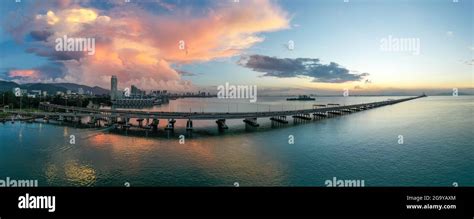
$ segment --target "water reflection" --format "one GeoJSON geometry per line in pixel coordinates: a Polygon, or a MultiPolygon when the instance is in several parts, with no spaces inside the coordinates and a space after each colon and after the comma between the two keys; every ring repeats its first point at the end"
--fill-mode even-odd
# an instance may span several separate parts
{"type": "MultiPolygon", "coordinates": [[[[218,138],[186,139],[184,144],[179,144],[179,138],[173,139],[162,139],[138,137],[131,137],[109,134],[102,134],[90,138],[86,144],[96,149],[98,153],[103,153],[106,159],[114,160],[127,168],[122,170],[130,174],[157,174],[148,172],[151,170],[158,171],[169,171],[169,173],[179,175],[194,172],[196,168],[202,171],[200,174],[204,174],[208,179],[210,177],[219,182],[209,182],[210,185],[232,185],[233,180],[239,180],[243,183],[249,185],[253,182],[257,182],[261,180],[274,182],[283,181],[285,169],[283,163],[274,152],[264,151],[259,147],[255,147],[251,140],[243,142],[243,144],[237,145],[242,139],[238,136],[233,136],[218,138]],[[226,145],[234,145],[234,147],[229,147],[226,145]]],[[[159,177],[151,181],[160,184],[164,184],[159,177]]]]}
{"type": "Polygon", "coordinates": [[[71,161],[67,161],[64,167],[64,171],[66,179],[73,185],[82,186],[92,186],[95,184],[96,178],[96,171],[91,167],[87,165],[83,165],[79,164],[79,162],[75,160],[69,160],[71,161]]]}
{"type": "Polygon", "coordinates": [[[66,125],[64,128],[63,134],[64,132],[63,136],[66,137],[68,136],[68,128],[66,125]]]}
{"type": "MultiPolygon", "coordinates": [[[[193,138],[185,137],[185,144],[179,144],[179,138],[186,121],[178,120],[176,134],[166,140],[163,128],[165,121],[160,122],[160,135],[147,137],[127,136],[90,129],[80,129],[50,124],[25,124],[20,123],[0,125],[0,177],[16,174],[30,178],[38,178],[40,186],[123,186],[125,180],[135,186],[233,186],[234,181],[243,186],[324,186],[324,181],[333,177],[364,179],[367,186],[380,185],[450,185],[454,179],[460,184],[471,185],[474,180],[474,175],[471,170],[474,166],[472,143],[473,105],[473,99],[451,99],[447,97],[429,97],[412,101],[329,119],[315,121],[301,125],[290,125],[274,129],[265,126],[264,119],[258,121],[262,123],[257,131],[245,132],[242,120],[228,120],[229,130],[219,135],[214,121],[195,121],[193,138]],[[64,136],[76,135],[76,144],[71,146],[64,136]],[[405,143],[398,146],[396,137],[400,134],[405,135],[405,143]],[[287,144],[290,133],[295,136],[295,144],[287,144]]],[[[386,99],[386,97],[372,98],[356,98],[346,99],[347,104],[354,101],[367,102],[386,99]]],[[[212,107],[215,103],[209,100],[201,105],[212,107]]],[[[281,108],[280,102],[272,103],[272,108],[281,108]]],[[[340,97],[326,102],[343,102],[340,97]]],[[[239,103],[239,111],[244,110],[239,103]]]]}
{"type": "Polygon", "coordinates": [[[58,177],[59,171],[56,165],[52,164],[48,164],[47,166],[46,164],[45,172],[44,174],[47,182],[49,185],[52,184],[58,180],[59,176],[58,177]]]}

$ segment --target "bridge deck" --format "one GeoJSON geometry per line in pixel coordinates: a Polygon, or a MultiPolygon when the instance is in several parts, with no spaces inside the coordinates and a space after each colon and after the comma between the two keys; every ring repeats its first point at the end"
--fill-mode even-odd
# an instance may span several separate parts
{"type": "Polygon", "coordinates": [[[144,119],[148,118],[153,119],[181,119],[204,120],[231,119],[260,118],[282,116],[289,116],[299,114],[303,114],[322,113],[330,111],[337,111],[345,109],[358,108],[373,108],[411,100],[425,96],[419,96],[417,97],[413,97],[400,99],[366,103],[350,105],[328,107],[299,110],[281,111],[255,112],[232,112],[230,113],[216,112],[155,112],[123,110],[101,109],[94,109],[78,107],[65,106],[46,103],[41,103],[40,106],[46,110],[65,111],[63,112],[30,112],[7,110],[3,111],[13,114],[26,115],[42,117],[53,116],[78,117],[91,116],[97,118],[101,118],[122,117],[144,119]]]}

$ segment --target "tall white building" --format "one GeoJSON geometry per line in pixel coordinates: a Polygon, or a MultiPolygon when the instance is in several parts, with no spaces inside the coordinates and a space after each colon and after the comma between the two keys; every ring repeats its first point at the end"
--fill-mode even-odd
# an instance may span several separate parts
{"type": "Polygon", "coordinates": [[[118,94],[117,83],[118,81],[116,76],[114,74],[111,78],[111,90],[110,92],[111,100],[116,100],[118,98],[118,94]]]}

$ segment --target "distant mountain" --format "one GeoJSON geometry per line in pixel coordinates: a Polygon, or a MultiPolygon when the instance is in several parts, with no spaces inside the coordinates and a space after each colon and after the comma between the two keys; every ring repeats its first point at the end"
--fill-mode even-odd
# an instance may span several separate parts
{"type": "Polygon", "coordinates": [[[67,90],[67,89],[50,84],[34,83],[30,83],[32,84],[23,84],[18,86],[22,89],[26,89],[30,91],[33,90],[38,90],[45,91],[49,94],[55,94],[59,91],[62,92],[66,92],[67,90]]]}
{"type": "Polygon", "coordinates": [[[0,92],[7,91],[12,91],[14,88],[19,87],[22,89],[47,91],[49,95],[50,94],[54,94],[59,91],[62,92],[67,92],[67,90],[71,90],[73,92],[78,92],[79,88],[82,88],[85,93],[91,91],[93,94],[98,95],[108,94],[109,90],[97,86],[91,87],[85,85],[81,85],[72,83],[37,83],[19,84],[9,81],[0,81],[0,92]]]}
{"type": "Polygon", "coordinates": [[[12,91],[15,88],[20,86],[17,83],[8,81],[1,81],[0,79],[0,92],[8,91],[12,91]]]}
{"type": "Polygon", "coordinates": [[[57,86],[62,87],[69,90],[77,92],[79,88],[81,88],[86,92],[90,91],[94,94],[101,95],[105,94],[109,94],[109,90],[96,86],[92,87],[71,83],[56,83],[53,85],[57,86]]]}

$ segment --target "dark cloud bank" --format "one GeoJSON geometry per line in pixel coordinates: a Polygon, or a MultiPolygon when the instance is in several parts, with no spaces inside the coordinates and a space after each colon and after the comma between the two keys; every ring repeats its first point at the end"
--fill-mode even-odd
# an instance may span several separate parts
{"type": "Polygon", "coordinates": [[[281,78],[285,78],[305,76],[313,79],[313,82],[336,83],[340,83],[363,80],[362,79],[370,74],[366,73],[360,73],[360,74],[352,72],[336,63],[332,62],[328,64],[321,64],[319,59],[305,58],[295,58],[297,59],[272,57],[261,55],[251,55],[249,56],[242,56],[238,62],[239,65],[246,67],[258,72],[263,72],[265,76],[271,76],[281,78]]]}

